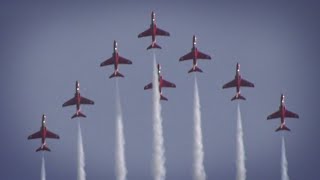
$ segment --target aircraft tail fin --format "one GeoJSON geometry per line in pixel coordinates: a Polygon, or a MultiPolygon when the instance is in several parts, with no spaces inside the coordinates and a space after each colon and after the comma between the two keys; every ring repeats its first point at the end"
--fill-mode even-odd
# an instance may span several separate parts
{"type": "Polygon", "coordinates": [[[191,68],[188,72],[188,73],[195,72],[203,72],[199,67],[195,66],[191,68]]]}
{"type": "Polygon", "coordinates": [[[111,75],[110,74],[109,78],[118,77],[123,77],[125,76],[120,73],[121,72],[116,71],[111,75]]]}
{"type": "Polygon", "coordinates": [[[79,111],[75,113],[71,118],[72,119],[76,117],[84,117],[85,119],[86,115],[85,115],[81,112],[79,111]]]}
{"type": "Polygon", "coordinates": [[[161,49],[161,47],[155,42],[151,44],[147,49],[147,50],[155,48],[161,49]]]}
{"type": "Polygon", "coordinates": [[[231,100],[231,101],[239,99],[244,100],[245,100],[247,99],[240,94],[236,94],[231,100]]]}
{"type": "Polygon", "coordinates": [[[41,151],[52,151],[45,145],[43,145],[39,147],[36,151],[36,152],[41,151]]]}
{"type": "Polygon", "coordinates": [[[163,100],[168,101],[168,99],[161,94],[160,96],[160,100],[163,100]]]}
{"type": "Polygon", "coordinates": [[[276,132],[281,131],[291,131],[287,126],[283,124],[284,125],[280,125],[279,128],[278,128],[275,130],[276,132]]]}

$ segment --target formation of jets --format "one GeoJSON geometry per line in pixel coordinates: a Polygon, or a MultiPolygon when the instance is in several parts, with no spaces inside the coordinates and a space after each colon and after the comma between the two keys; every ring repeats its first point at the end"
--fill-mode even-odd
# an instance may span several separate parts
{"type": "MultiPolygon", "coordinates": [[[[110,65],[114,65],[114,72],[108,78],[121,77],[125,76],[119,72],[119,64],[132,64],[132,61],[123,57],[119,55],[118,50],[117,43],[115,40],[113,43],[113,52],[111,57],[100,64],[101,67],[110,65]]],[[[198,50],[196,46],[196,37],[197,36],[193,35],[191,52],[179,58],[179,61],[193,60],[192,68],[187,73],[196,72],[204,72],[197,66],[198,59],[211,60],[211,56],[204,53],[198,50]]],[[[254,87],[254,84],[248,81],[241,77],[240,72],[240,65],[241,64],[237,63],[236,68],[236,74],[234,79],[222,86],[223,89],[236,87],[236,95],[230,100],[245,100],[247,99],[240,94],[240,87],[254,87]]],[[[156,42],[156,36],[170,36],[170,33],[157,27],[155,20],[155,14],[153,11],[151,14],[151,24],[149,28],[143,32],[138,35],[138,38],[149,36],[151,36],[152,41],[150,46],[148,46],[147,50],[155,48],[162,49],[156,42]]],[[[86,118],[86,115],[81,112],[80,108],[80,104],[93,105],[95,102],[80,95],[80,86],[78,81],[76,81],[75,92],[74,97],[69,100],[62,105],[64,107],[74,105],[76,105],[76,113],[70,118],[72,119],[78,117],[86,118]]],[[[28,135],[28,139],[34,139],[41,138],[41,146],[35,151],[51,151],[46,145],[46,138],[60,139],[60,137],[56,134],[50,131],[46,127],[46,116],[43,114],[42,119],[41,130],[29,136],[28,135]]],[[[298,114],[292,112],[286,109],[284,103],[284,96],[282,93],[281,98],[280,106],[278,111],[268,116],[267,119],[281,118],[281,123],[280,127],[275,130],[277,131],[285,130],[287,131],[291,131],[285,124],[285,118],[299,118],[298,114]]],[[[160,64],[157,65],[158,73],[158,87],[160,95],[160,100],[168,100],[162,93],[162,88],[176,88],[175,84],[164,79],[161,74],[161,68],[160,64]]],[[[143,89],[146,90],[154,88],[152,83],[148,83],[143,89]]]]}

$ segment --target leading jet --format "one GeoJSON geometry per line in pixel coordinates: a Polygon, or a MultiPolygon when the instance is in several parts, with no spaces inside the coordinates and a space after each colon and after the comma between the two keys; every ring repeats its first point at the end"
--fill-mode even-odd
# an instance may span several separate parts
{"type": "Polygon", "coordinates": [[[148,50],[154,48],[156,48],[161,49],[161,48],[156,42],[156,36],[170,36],[170,33],[157,27],[155,20],[155,14],[153,11],[151,14],[151,23],[150,28],[146,30],[138,35],[138,38],[149,36],[153,37],[152,38],[152,42],[151,45],[146,49],[148,50]]]}

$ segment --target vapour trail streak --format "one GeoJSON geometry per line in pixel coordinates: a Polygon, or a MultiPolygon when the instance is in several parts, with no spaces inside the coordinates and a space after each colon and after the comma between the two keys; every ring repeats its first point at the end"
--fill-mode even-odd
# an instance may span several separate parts
{"type": "Polygon", "coordinates": [[[41,180],[46,180],[46,176],[45,163],[44,153],[42,153],[42,158],[41,173],[41,180]]]}
{"type": "Polygon", "coordinates": [[[200,99],[198,89],[197,78],[195,74],[194,91],[194,153],[194,165],[193,163],[194,168],[194,172],[193,177],[194,175],[194,180],[204,180],[206,179],[206,175],[203,162],[204,160],[204,154],[202,138],[201,118],[200,101],[200,99]]]}
{"type": "Polygon", "coordinates": [[[282,147],[281,154],[281,179],[284,180],[289,180],[288,171],[288,164],[286,154],[285,139],[283,133],[282,136],[282,145],[281,149],[282,147]]]}
{"type": "Polygon", "coordinates": [[[238,102],[237,107],[237,126],[236,139],[237,143],[236,146],[236,169],[237,173],[236,178],[238,180],[245,180],[246,178],[245,158],[245,152],[243,136],[243,131],[241,115],[240,105],[238,102]]]}
{"type": "Polygon", "coordinates": [[[78,148],[77,146],[78,150],[78,177],[77,175],[78,180],[84,180],[86,179],[85,166],[85,158],[83,146],[82,135],[80,123],[80,121],[78,121],[78,148]]]}
{"type": "Polygon", "coordinates": [[[115,162],[116,164],[115,168],[116,174],[116,179],[119,180],[126,180],[126,176],[127,172],[125,157],[125,142],[123,128],[122,112],[121,103],[120,92],[118,83],[118,79],[116,79],[116,137],[115,156],[115,162]]]}
{"type": "Polygon", "coordinates": [[[163,128],[162,125],[161,108],[160,99],[160,95],[158,87],[159,87],[157,65],[155,52],[153,50],[153,104],[153,129],[154,133],[153,146],[153,172],[154,180],[164,180],[166,175],[165,162],[165,160],[164,151],[165,153],[164,146],[163,128]]]}

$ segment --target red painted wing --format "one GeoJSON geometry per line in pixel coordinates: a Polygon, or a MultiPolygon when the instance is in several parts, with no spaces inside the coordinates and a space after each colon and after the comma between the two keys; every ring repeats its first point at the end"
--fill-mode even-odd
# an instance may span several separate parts
{"type": "Polygon", "coordinates": [[[153,87],[152,83],[150,83],[144,87],[144,90],[151,89],[153,87]]]}
{"type": "Polygon", "coordinates": [[[157,28],[156,33],[156,35],[163,36],[170,36],[170,33],[159,28],[157,28]]]}
{"type": "Polygon", "coordinates": [[[132,61],[129,60],[120,56],[119,57],[119,64],[132,64],[132,61]]]}
{"type": "Polygon", "coordinates": [[[94,101],[91,100],[83,97],[81,97],[80,102],[80,104],[94,104],[94,101]]]}
{"type": "Polygon", "coordinates": [[[281,113],[280,110],[276,112],[275,112],[267,117],[268,121],[270,119],[280,118],[281,117],[281,113]]]}
{"type": "Polygon", "coordinates": [[[148,29],[147,30],[143,32],[138,35],[138,38],[142,37],[151,36],[152,34],[152,29],[150,28],[148,29]]]}
{"type": "Polygon", "coordinates": [[[39,131],[29,136],[28,135],[28,139],[34,139],[41,138],[41,131],[39,131]]]}
{"type": "Polygon", "coordinates": [[[254,84],[244,79],[241,79],[240,86],[247,87],[254,87],[254,84]]]}
{"type": "Polygon", "coordinates": [[[210,59],[212,58],[208,55],[204,53],[203,53],[198,50],[198,54],[197,58],[200,59],[210,59]]]}
{"type": "Polygon", "coordinates": [[[233,80],[227,83],[223,86],[223,88],[227,88],[236,87],[236,79],[233,80]]]}
{"type": "Polygon", "coordinates": [[[63,104],[63,107],[68,106],[75,105],[76,103],[76,98],[74,97],[72,98],[63,104]]]}
{"type": "Polygon", "coordinates": [[[59,139],[60,137],[56,134],[48,130],[46,132],[46,138],[59,139]]]}
{"type": "Polygon", "coordinates": [[[189,60],[194,58],[194,53],[192,52],[190,52],[180,58],[179,61],[189,60]]]}
{"type": "Polygon", "coordinates": [[[163,79],[162,80],[162,87],[174,88],[177,86],[175,84],[170,82],[163,79]]]}
{"type": "Polygon", "coordinates": [[[290,111],[286,110],[285,115],[285,117],[292,118],[299,118],[299,115],[290,111]]]}
{"type": "Polygon", "coordinates": [[[112,57],[106,60],[100,64],[101,68],[103,66],[111,65],[115,63],[114,58],[112,57]]]}

